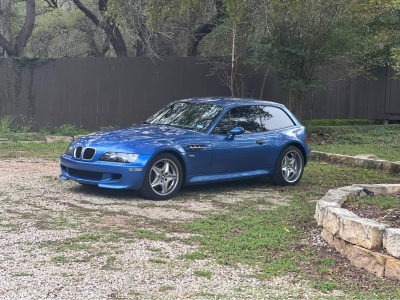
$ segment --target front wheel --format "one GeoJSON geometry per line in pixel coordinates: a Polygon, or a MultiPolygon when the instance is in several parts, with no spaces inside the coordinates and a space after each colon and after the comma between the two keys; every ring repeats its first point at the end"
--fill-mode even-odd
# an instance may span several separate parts
{"type": "Polygon", "coordinates": [[[300,180],[302,176],[304,169],[304,160],[302,152],[298,148],[294,146],[289,146],[284,149],[279,156],[272,176],[272,182],[277,185],[286,186],[293,186],[297,184],[300,180]]]}
{"type": "Polygon", "coordinates": [[[167,200],[175,197],[181,187],[183,174],[181,165],[176,157],[168,153],[161,153],[152,160],[147,169],[142,187],[141,186],[140,193],[146,198],[152,200],[167,200]]]}

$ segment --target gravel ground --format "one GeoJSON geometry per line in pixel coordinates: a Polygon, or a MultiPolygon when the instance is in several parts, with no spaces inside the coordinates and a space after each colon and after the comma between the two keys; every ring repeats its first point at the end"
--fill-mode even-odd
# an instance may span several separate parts
{"type": "Polygon", "coordinates": [[[308,282],[302,281],[293,284],[290,276],[261,280],[255,279],[258,268],[241,265],[235,268],[218,264],[212,259],[190,260],[182,258],[183,254],[196,251],[198,245],[186,242],[193,234],[182,232],[164,232],[162,224],[166,222],[177,224],[204,217],[206,212],[217,212],[226,208],[218,203],[233,203],[244,199],[261,197],[268,192],[273,205],[288,205],[288,200],[268,189],[241,190],[236,193],[231,192],[203,198],[186,191],[183,196],[173,200],[162,202],[147,201],[140,198],[132,191],[102,190],[98,188],[87,188],[70,181],[64,182],[58,179],[59,167],[58,162],[36,159],[0,160],[0,299],[215,299],[223,294],[227,299],[281,299],[320,298],[324,295],[312,288],[308,282]],[[211,271],[212,278],[199,277],[195,274],[196,270],[211,271]],[[141,237],[128,235],[133,230],[146,230],[141,237]],[[144,234],[159,234],[161,238],[144,234]]]}

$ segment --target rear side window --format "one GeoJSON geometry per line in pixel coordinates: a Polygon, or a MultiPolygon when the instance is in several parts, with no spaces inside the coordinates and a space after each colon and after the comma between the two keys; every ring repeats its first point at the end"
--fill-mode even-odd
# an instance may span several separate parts
{"type": "Polygon", "coordinates": [[[294,122],[291,119],[282,109],[274,107],[268,106],[261,106],[261,110],[262,130],[265,131],[274,130],[284,128],[295,126],[294,122]]]}
{"type": "Polygon", "coordinates": [[[243,127],[245,131],[244,133],[252,133],[261,132],[260,113],[260,108],[257,106],[244,106],[240,107],[237,107],[230,110],[230,129],[237,127],[243,127]]]}

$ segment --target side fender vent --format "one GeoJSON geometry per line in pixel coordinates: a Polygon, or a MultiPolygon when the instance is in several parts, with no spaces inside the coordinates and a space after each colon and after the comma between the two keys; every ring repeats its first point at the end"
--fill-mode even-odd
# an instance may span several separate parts
{"type": "Polygon", "coordinates": [[[211,148],[210,147],[202,145],[187,145],[187,149],[191,151],[197,151],[206,150],[207,148],[211,148]]]}

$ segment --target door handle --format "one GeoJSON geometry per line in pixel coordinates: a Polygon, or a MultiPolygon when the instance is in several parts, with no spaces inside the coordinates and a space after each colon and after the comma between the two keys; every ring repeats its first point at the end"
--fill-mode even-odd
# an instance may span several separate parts
{"type": "Polygon", "coordinates": [[[261,145],[262,144],[266,143],[265,142],[265,140],[257,140],[256,143],[261,145]]]}

